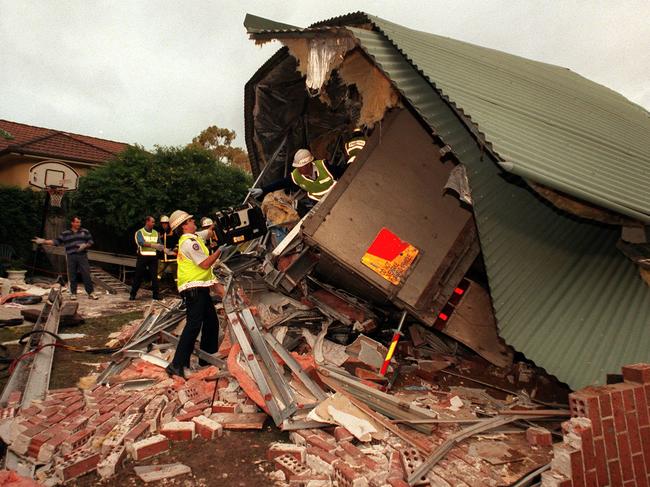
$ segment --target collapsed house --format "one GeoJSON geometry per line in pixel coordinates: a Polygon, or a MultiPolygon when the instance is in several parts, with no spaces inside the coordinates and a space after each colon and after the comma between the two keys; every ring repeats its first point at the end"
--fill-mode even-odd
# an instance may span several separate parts
{"type": "Polygon", "coordinates": [[[608,373],[617,373],[624,364],[648,360],[650,311],[648,223],[650,219],[650,119],[648,112],[618,94],[569,70],[407,28],[361,12],[299,28],[248,15],[244,24],[256,44],[278,39],[284,46],[255,73],[245,88],[246,140],[253,170],[261,185],[288,174],[294,151],[308,146],[317,158],[335,159],[342,140],[356,125],[372,129],[366,147],[321,203],[301,223],[300,235],[307,246],[280,274],[273,272],[266,279],[289,290],[314,267],[319,278],[377,304],[389,303],[469,346],[495,364],[508,360],[508,350],[499,339],[575,389],[602,382],[608,373]],[[386,235],[416,255],[379,269],[366,265],[369,256],[386,235]],[[467,291],[460,303],[449,304],[462,280],[467,291]],[[490,293],[472,279],[474,275],[483,276],[490,293]]]}

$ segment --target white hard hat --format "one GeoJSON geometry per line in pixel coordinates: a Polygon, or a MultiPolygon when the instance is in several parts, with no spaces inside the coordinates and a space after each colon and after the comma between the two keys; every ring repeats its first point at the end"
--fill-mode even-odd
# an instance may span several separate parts
{"type": "Polygon", "coordinates": [[[213,220],[208,217],[204,217],[201,221],[201,224],[202,228],[208,227],[209,226],[214,224],[213,220]]]}
{"type": "Polygon", "coordinates": [[[299,149],[295,154],[292,166],[296,168],[302,167],[312,162],[314,158],[310,151],[307,149],[299,149]]]}
{"type": "Polygon", "coordinates": [[[169,223],[169,217],[165,215],[162,215],[160,218],[160,223],[169,223]]]}
{"type": "Polygon", "coordinates": [[[169,222],[172,230],[176,230],[176,228],[189,219],[193,217],[193,216],[182,210],[176,210],[170,215],[169,222]]]}

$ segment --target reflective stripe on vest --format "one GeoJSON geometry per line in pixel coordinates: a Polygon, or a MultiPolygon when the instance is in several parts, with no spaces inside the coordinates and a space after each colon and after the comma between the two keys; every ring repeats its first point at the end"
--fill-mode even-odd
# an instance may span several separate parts
{"type": "Polygon", "coordinates": [[[190,240],[194,243],[198,245],[207,258],[209,254],[208,250],[202,240],[195,235],[191,234],[184,234],[179,240],[178,248],[177,281],[178,292],[197,287],[209,287],[217,282],[211,268],[205,269],[194,263],[192,259],[184,255],[181,249],[183,244],[186,240],[190,240]]]}
{"type": "Polygon", "coordinates": [[[145,243],[154,244],[158,242],[158,232],[153,229],[150,233],[143,227],[135,233],[135,240],[138,247],[138,253],[143,256],[156,256],[156,249],[149,247],[141,247],[138,243],[138,232],[142,235],[145,243]]]}
{"type": "Polygon", "coordinates": [[[323,160],[315,160],[313,163],[316,169],[317,174],[315,179],[311,179],[301,174],[297,168],[292,171],[291,177],[294,183],[306,192],[310,198],[318,201],[328,192],[335,183],[334,179],[330,172],[327,169],[323,160]]]}
{"type": "Polygon", "coordinates": [[[355,159],[359,152],[364,148],[366,144],[366,140],[363,138],[355,138],[348,141],[345,145],[345,151],[348,156],[347,164],[351,164],[355,159]]]}

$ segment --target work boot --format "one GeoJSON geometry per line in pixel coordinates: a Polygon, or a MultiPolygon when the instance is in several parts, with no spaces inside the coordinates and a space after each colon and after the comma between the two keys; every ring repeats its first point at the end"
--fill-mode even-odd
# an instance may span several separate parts
{"type": "Polygon", "coordinates": [[[77,299],[77,295],[75,294],[71,294],[70,296],[70,300],[72,301],[76,301],[77,299]]]}
{"type": "Polygon", "coordinates": [[[88,293],[88,298],[92,300],[98,300],[99,298],[98,294],[97,296],[94,292],[89,294],[88,293]]]}
{"type": "Polygon", "coordinates": [[[174,365],[173,363],[169,363],[165,370],[167,370],[166,371],[170,377],[177,376],[182,378],[185,379],[184,371],[183,368],[179,368],[174,365]]]}
{"type": "Polygon", "coordinates": [[[130,295],[129,299],[130,301],[134,301],[136,300],[136,296],[132,295],[130,295]]]}

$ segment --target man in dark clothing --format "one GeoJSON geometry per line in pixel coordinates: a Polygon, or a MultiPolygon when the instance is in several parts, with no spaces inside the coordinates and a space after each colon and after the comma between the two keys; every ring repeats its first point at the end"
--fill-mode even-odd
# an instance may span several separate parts
{"type": "Polygon", "coordinates": [[[71,300],[76,300],[77,286],[77,274],[81,275],[83,283],[89,299],[99,299],[95,293],[90,273],[90,268],[86,250],[94,243],[90,232],[86,229],[81,227],[81,220],[75,215],[71,220],[71,228],[62,232],[55,240],[49,240],[36,237],[33,241],[38,244],[61,246],[65,247],[69,285],[71,300]]]}
{"type": "Polygon", "coordinates": [[[159,237],[158,233],[154,228],[155,219],[151,216],[146,216],[144,227],[138,230],[135,234],[135,240],[137,247],[137,256],[135,273],[130,294],[130,300],[135,300],[138,291],[145,277],[150,279],[152,286],[153,300],[160,300],[158,289],[158,262],[157,251],[164,251],[164,246],[159,243],[159,237]]]}

